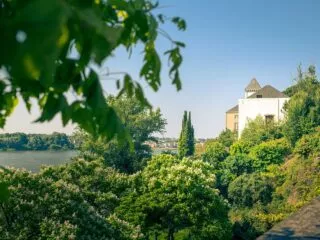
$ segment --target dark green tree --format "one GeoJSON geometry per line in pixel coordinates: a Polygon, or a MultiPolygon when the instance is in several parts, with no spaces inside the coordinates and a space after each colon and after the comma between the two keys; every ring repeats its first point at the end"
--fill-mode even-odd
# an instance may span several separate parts
{"type": "Polygon", "coordinates": [[[261,202],[259,203],[265,204],[269,203],[272,199],[273,187],[272,183],[269,178],[265,175],[260,173],[255,173],[251,174],[244,174],[235,179],[229,186],[228,190],[228,194],[229,198],[233,204],[240,206],[247,207],[252,207],[256,203],[261,202]]]}
{"type": "Polygon", "coordinates": [[[194,130],[191,119],[191,112],[189,112],[189,115],[187,123],[187,143],[188,147],[187,156],[192,156],[194,154],[195,150],[195,141],[194,130]]]}
{"type": "Polygon", "coordinates": [[[191,156],[194,154],[195,148],[194,129],[191,120],[191,112],[189,112],[185,111],[184,114],[182,122],[182,127],[178,143],[178,154],[180,158],[191,156]]]}

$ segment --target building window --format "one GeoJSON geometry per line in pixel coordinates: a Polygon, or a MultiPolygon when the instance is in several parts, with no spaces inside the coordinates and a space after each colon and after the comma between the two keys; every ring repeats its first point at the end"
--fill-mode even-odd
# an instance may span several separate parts
{"type": "Polygon", "coordinates": [[[262,98],[262,95],[258,95],[255,97],[259,98],[262,98]]]}
{"type": "Polygon", "coordinates": [[[268,124],[274,122],[274,115],[265,115],[265,120],[266,124],[268,124]]]}
{"type": "Polygon", "coordinates": [[[234,123],[234,131],[238,131],[238,123],[234,123]]]}
{"type": "Polygon", "coordinates": [[[234,116],[234,120],[238,121],[236,120],[238,120],[238,115],[236,113],[234,116]]]}

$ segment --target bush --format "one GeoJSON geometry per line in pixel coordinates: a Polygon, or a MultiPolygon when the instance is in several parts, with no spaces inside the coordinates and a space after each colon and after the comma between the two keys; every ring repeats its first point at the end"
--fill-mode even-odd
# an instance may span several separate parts
{"type": "Polygon", "coordinates": [[[239,176],[245,173],[252,173],[254,169],[253,166],[254,160],[247,155],[245,154],[236,154],[238,155],[233,155],[226,158],[226,159],[223,163],[223,168],[228,170],[233,174],[237,176],[239,176]]]}
{"type": "Polygon", "coordinates": [[[238,206],[245,207],[252,207],[256,203],[266,204],[272,201],[273,185],[269,177],[261,173],[254,173],[252,174],[244,174],[238,177],[229,185],[228,190],[228,195],[232,203],[238,206]]]}
{"type": "Polygon", "coordinates": [[[216,141],[211,141],[213,142],[206,143],[205,148],[205,152],[202,156],[202,159],[207,162],[211,164],[215,169],[220,169],[222,161],[228,156],[228,153],[225,146],[221,143],[216,141]]]}
{"type": "Polygon", "coordinates": [[[319,159],[315,158],[303,159],[295,157],[291,159],[283,166],[282,170],[285,175],[284,182],[277,189],[276,195],[280,197],[278,198],[285,199],[285,205],[291,205],[295,207],[300,207],[302,206],[314,198],[320,195],[320,163],[319,159]]]}
{"type": "Polygon", "coordinates": [[[246,126],[246,127],[241,134],[241,140],[248,142],[253,146],[265,141],[282,138],[283,136],[282,127],[279,123],[271,122],[267,124],[262,116],[258,116],[253,120],[249,120],[249,121],[246,126]]]}
{"type": "Polygon", "coordinates": [[[254,163],[254,167],[259,170],[265,170],[268,165],[273,164],[279,164],[283,162],[284,161],[284,157],[290,153],[290,146],[288,142],[284,139],[279,139],[277,140],[273,140],[266,142],[264,142],[252,148],[249,154],[249,156],[253,158],[255,160],[254,163]]]}
{"type": "Polygon", "coordinates": [[[237,137],[237,133],[235,132],[230,131],[232,130],[227,129],[223,131],[222,131],[219,136],[218,135],[217,141],[221,143],[226,147],[229,147],[236,141],[237,137]]]}
{"type": "Polygon", "coordinates": [[[230,155],[247,154],[248,154],[250,150],[253,145],[249,142],[242,140],[240,140],[236,142],[232,145],[231,144],[230,151],[230,155]]]}
{"type": "Polygon", "coordinates": [[[306,158],[314,154],[320,154],[320,128],[318,128],[317,132],[311,134],[305,135],[296,143],[296,148],[295,146],[294,152],[306,158]]]}

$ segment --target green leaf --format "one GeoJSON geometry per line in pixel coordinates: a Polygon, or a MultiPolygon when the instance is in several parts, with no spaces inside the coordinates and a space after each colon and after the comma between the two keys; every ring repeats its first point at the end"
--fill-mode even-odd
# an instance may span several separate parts
{"type": "Polygon", "coordinates": [[[153,88],[153,90],[157,91],[160,86],[161,82],[160,78],[161,68],[161,62],[160,58],[158,54],[155,50],[153,44],[148,44],[145,50],[144,63],[144,64],[140,72],[140,77],[144,77],[147,81],[149,85],[153,88]]]}
{"type": "Polygon", "coordinates": [[[174,41],[174,42],[177,46],[185,48],[184,47],[186,46],[185,43],[177,41],[174,41]]]}
{"type": "Polygon", "coordinates": [[[182,88],[181,83],[179,72],[180,65],[182,64],[182,56],[181,56],[179,47],[175,48],[164,53],[169,55],[169,60],[171,61],[172,65],[172,66],[169,71],[170,75],[171,76],[173,80],[173,84],[175,84],[178,91],[182,88]]]}
{"type": "Polygon", "coordinates": [[[179,73],[179,71],[176,71],[174,75],[174,77],[172,82],[175,86],[176,85],[177,92],[178,91],[182,89],[182,85],[179,73]]]}
{"type": "Polygon", "coordinates": [[[43,98],[44,103],[41,116],[34,122],[41,122],[48,121],[52,120],[57,113],[63,110],[67,107],[68,104],[66,99],[64,95],[55,93],[49,93],[48,95],[43,98]]]}
{"type": "Polygon", "coordinates": [[[148,108],[152,108],[151,104],[149,102],[146,98],[144,94],[144,92],[140,84],[138,83],[136,83],[135,94],[136,97],[140,102],[141,103],[145,106],[150,107],[148,108]]]}
{"type": "Polygon", "coordinates": [[[68,39],[67,35],[68,35],[65,25],[68,15],[67,9],[65,7],[60,1],[49,1],[35,0],[29,2],[26,6],[18,10],[15,15],[16,17],[10,21],[14,24],[11,30],[15,34],[11,35],[11,41],[15,42],[16,53],[11,59],[14,75],[19,78],[29,77],[30,79],[39,80],[43,86],[48,87],[52,84],[55,70],[55,62],[59,55],[62,46],[67,43],[68,39]],[[26,38],[24,42],[17,42],[16,37],[18,33],[25,34],[26,38]]]}
{"type": "Polygon", "coordinates": [[[121,34],[124,28],[120,27],[111,27],[105,24],[105,22],[100,18],[98,16],[92,9],[85,9],[87,10],[77,11],[77,12],[80,19],[81,20],[87,25],[91,27],[94,31],[94,33],[99,35],[103,37],[113,49],[116,46],[120,39],[121,34]]]}
{"type": "Polygon", "coordinates": [[[172,17],[172,22],[176,24],[179,30],[185,31],[186,29],[186,24],[185,20],[179,17],[174,17],[173,19],[172,17]]]}
{"type": "Polygon", "coordinates": [[[145,42],[148,40],[148,36],[149,26],[147,15],[142,11],[136,11],[135,15],[133,17],[135,22],[138,27],[137,33],[139,38],[141,38],[141,40],[145,42]]]}
{"type": "Polygon", "coordinates": [[[124,89],[126,93],[127,93],[129,97],[132,97],[133,93],[133,90],[134,86],[133,81],[130,75],[126,74],[124,77],[124,89]]]}

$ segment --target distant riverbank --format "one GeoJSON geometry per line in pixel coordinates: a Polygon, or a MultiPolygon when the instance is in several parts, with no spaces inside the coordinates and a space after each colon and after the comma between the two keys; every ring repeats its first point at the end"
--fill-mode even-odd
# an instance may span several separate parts
{"type": "Polygon", "coordinates": [[[158,154],[162,154],[160,153],[167,152],[176,153],[179,151],[175,148],[156,148],[151,150],[154,152],[152,153],[156,155],[158,154]]]}

